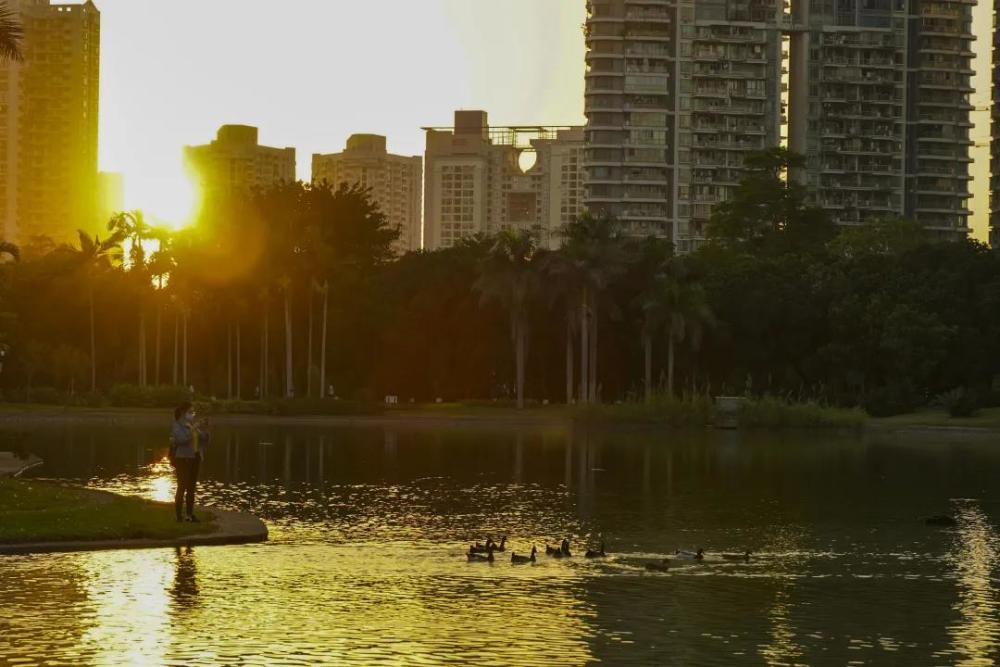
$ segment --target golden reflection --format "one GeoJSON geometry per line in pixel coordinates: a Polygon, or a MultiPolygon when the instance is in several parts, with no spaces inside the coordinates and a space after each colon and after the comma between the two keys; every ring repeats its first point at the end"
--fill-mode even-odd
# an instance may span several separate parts
{"type": "MultiPolygon", "coordinates": [[[[796,578],[787,574],[796,571],[801,571],[801,563],[795,562],[791,556],[778,558],[775,572],[777,588],[773,602],[767,611],[767,617],[770,627],[770,642],[761,648],[760,655],[768,666],[803,664],[804,651],[797,641],[797,634],[791,619],[792,600],[797,584],[796,578]]],[[[790,530],[779,533],[765,550],[778,554],[791,554],[799,551],[798,546],[801,541],[801,535],[790,530]]]]}
{"type": "Polygon", "coordinates": [[[103,665],[126,665],[165,664],[166,640],[170,632],[169,603],[166,593],[173,571],[170,560],[171,552],[163,550],[147,551],[122,551],[91,553],[82,558],[82,568],[86,576],[86,591],[93,609],[92,622],[83,635],[81,643],[86,647],[86,653],[93,656],[93,663],[103,665]]]}
{"type": "Polygon", "coordinates": [[[193,607],[198,603],[199,589],[197,575],[197,564],[192,547],[175,547],[175,559],[176,557],[174,584],[171,590],[171,595],[175,604],[180,607],[188,608],[193,607]]]}
{"type": "Polygon", "coordinates": [[[170,502],[174,499],[175,487],[175,482],[173,469],[166,457],[165,457],[149,466],[149,476],[143,480],[143,487],[140,493],[145,498],[161,502],[170,502]]]}
{"type": "Polygon", "coordinates": [[[955,664],[963,666],[994,665],[996,657],[997,640],[1000,629],[997,619],[997,604],[990,578],[997,561],[996,536],[987,518],[977,506],[969,503],[960,509],[957,515],[958,527],[952,550],[958,581],[958,600],[954,607],[961,617],[961,621],[950,629],[958,659],[955,664]]]}

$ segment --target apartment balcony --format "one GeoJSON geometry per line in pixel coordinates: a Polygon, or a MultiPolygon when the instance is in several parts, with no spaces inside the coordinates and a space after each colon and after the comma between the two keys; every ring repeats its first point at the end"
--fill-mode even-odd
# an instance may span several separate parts
{"type": "Polygon", "coordinates": [[[639,24],[635,27],[627,28],[624,33],[625,40],[637,40],[659,42],[665,43],[673,41],[674,35],[670,32],[655,29],[650,26],[646,26],[639,24]]]}
{"type": "Polygon", "coordinates": [[[649,8],[629,7],[625,13],[625,19],[629,21],[639,21],[649,23],[659,23],[670,24],[672,21],[672,13],[665,8],[649,8]]]}

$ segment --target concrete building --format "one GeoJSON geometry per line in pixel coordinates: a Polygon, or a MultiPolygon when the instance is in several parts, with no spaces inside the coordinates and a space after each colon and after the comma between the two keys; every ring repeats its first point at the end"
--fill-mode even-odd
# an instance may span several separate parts
{"type": "Polygon", "coordinates": [[[805,76],[793,82],[791,114],[797,123],[805,115],[809,131],[791,133],[791,149],[808,155],[807,183],[818,202],[842,225],[858,225],[880,217],[907,216],[938,235],[963,238],[968,232],[968,216],[971,112],[972,2],[965,0],[856,3],[850,0],[808,4],[800,0],[795,6],[795,23],[810,29],[793,33],[794,53],[791,70],[805,69],[805,76]]]}
{"type": "Polygon", "coordinates": [[[993,0],[993,37],[992,50],[993,66],[991,82],[991,132],[990,189],[990,245],[995,249],[1000,248],[1000,31],[996,30],[997,22],[1000,18],[1000,0],[993,0]]]}
{"type": "Polygon", "coordinates": [[[122,174],[117,172],[98,172],[97,191],[97,210],[98,220],[105,223],[115,214],[124,210],[124,178],[122,174]]]}
{"type": "Polygon", "coordinates": [[[807,156],[807,167],[794,175],[806,183],[815,202],[827,209],[839,224],[850,225],[903,214],[944,235],[964,235],[967,230],[969,115],[972,0],[925,2],[914,0],[791,0],[591,0],[587,24],[586,135],[587,206],[616,215],[635,234],[657,234],[672,238],[681,250],[689,250],[704,238],[705,226],[718,202],[725,201],[742,178],[747,153],[783,144],[782,130],[787,120],[788,147],[807,156]]]}
{"type": "Polygon", "coordinates": [[[33,236],[46,235],[59,242],[75,238],[78,227],[92,232],[98,225],[96,209],[99,93],[100,13],[91,1],[80,4],[54,4],[47,0],[16,0],[8,3],[23,26],[23,63],[0,62],[0,220],[4,239],[23,242],[33,236]]]}
{"type": "Polygon", "coordinates": [[[388,154],[384,135],[356,134],[348,138],[346,148],[343,152],[329,155],[314,154],[312,158],[312,182],[319,183],[325,181],[335,187],[343,183],[358,184],[371,189],[372,197],[386,216],[390,225],[399,229],[401,234],[395,246],[399,254],[423,248],[421,217],[423,166],[422,157],[388,154]]]}
{"type": "Polygon", "coordinates": [[[184,147],[184,160],[190,176],[202,195],[210,193],[224,193],[263,187],[283,182],[294,182],[296,178],[296,152],[294,148],[276,148],[258,145],[258,128],[244,125],[224,125],[218,131],[216,139],[209,144],[184,147]]]}
{"type": "Polygon", "coordinates": [[[424,219],[424,246],[428,249],[448,247],[465,237],[507,229],[530,230],[537,234],[541,245],[552,247],[558,245],[560,228],[581,213],[584,207],[583,132],[580,127],[491,127],[484,111],[457,111],[453,128],[426,128],[424,219]]]}

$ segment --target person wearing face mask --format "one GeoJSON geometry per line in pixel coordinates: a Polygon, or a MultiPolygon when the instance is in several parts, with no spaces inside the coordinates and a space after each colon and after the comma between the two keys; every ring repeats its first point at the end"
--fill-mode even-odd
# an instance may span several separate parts
{"type": "Polygon", "coordinates": [[[175,470],[177,486],[175,497],[175,508],[177,522],[187,521],[194,522],[198,521],[194,513],[194,502],[199,469],[209,440],[209,435],[206,430],[207,422],[197,420],[193,406],[189,401],[175,407],[169,458],[175,470]]]}

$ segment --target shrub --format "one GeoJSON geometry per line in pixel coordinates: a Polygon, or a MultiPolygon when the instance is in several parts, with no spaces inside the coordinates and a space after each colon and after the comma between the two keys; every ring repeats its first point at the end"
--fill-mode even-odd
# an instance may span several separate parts
{"type": "Polygon", "coordinates": [[[959,387],[939,395],[934,402],[938,406],[944,407],[952,418],[972,417],[978,412],[979,406],[978,398],[974,392],[963,387],[959,387]]]}
{"type": "Polygon", "coordinates": [[[749,399],[743,403],[740,415],[740,425],[746,427],[787,428],[861,428],[867,419],[867,414],[859,408],[841,408],[822,405],[816,402],[792,403],[773,397],[765,397],[757,399],[749,399]]]}
{"type": "Polygon", "coordinates": [[[328,416],[381,414],[382,408],[381,404],[341,400],[326,398],[301,398],[297,399],[279,399],[273,402],[273,412],[278,415],[285,416],[328,416]]]}
{"type": "Polygon", "coordinates": [[[186,388],[166,385],[154,387],[141,387],[130,384],[119,384],[112,387],[109,393],[110,404],[116,407],[143,407],[170,408],[190,399],[190,393],[186,388]]]}

